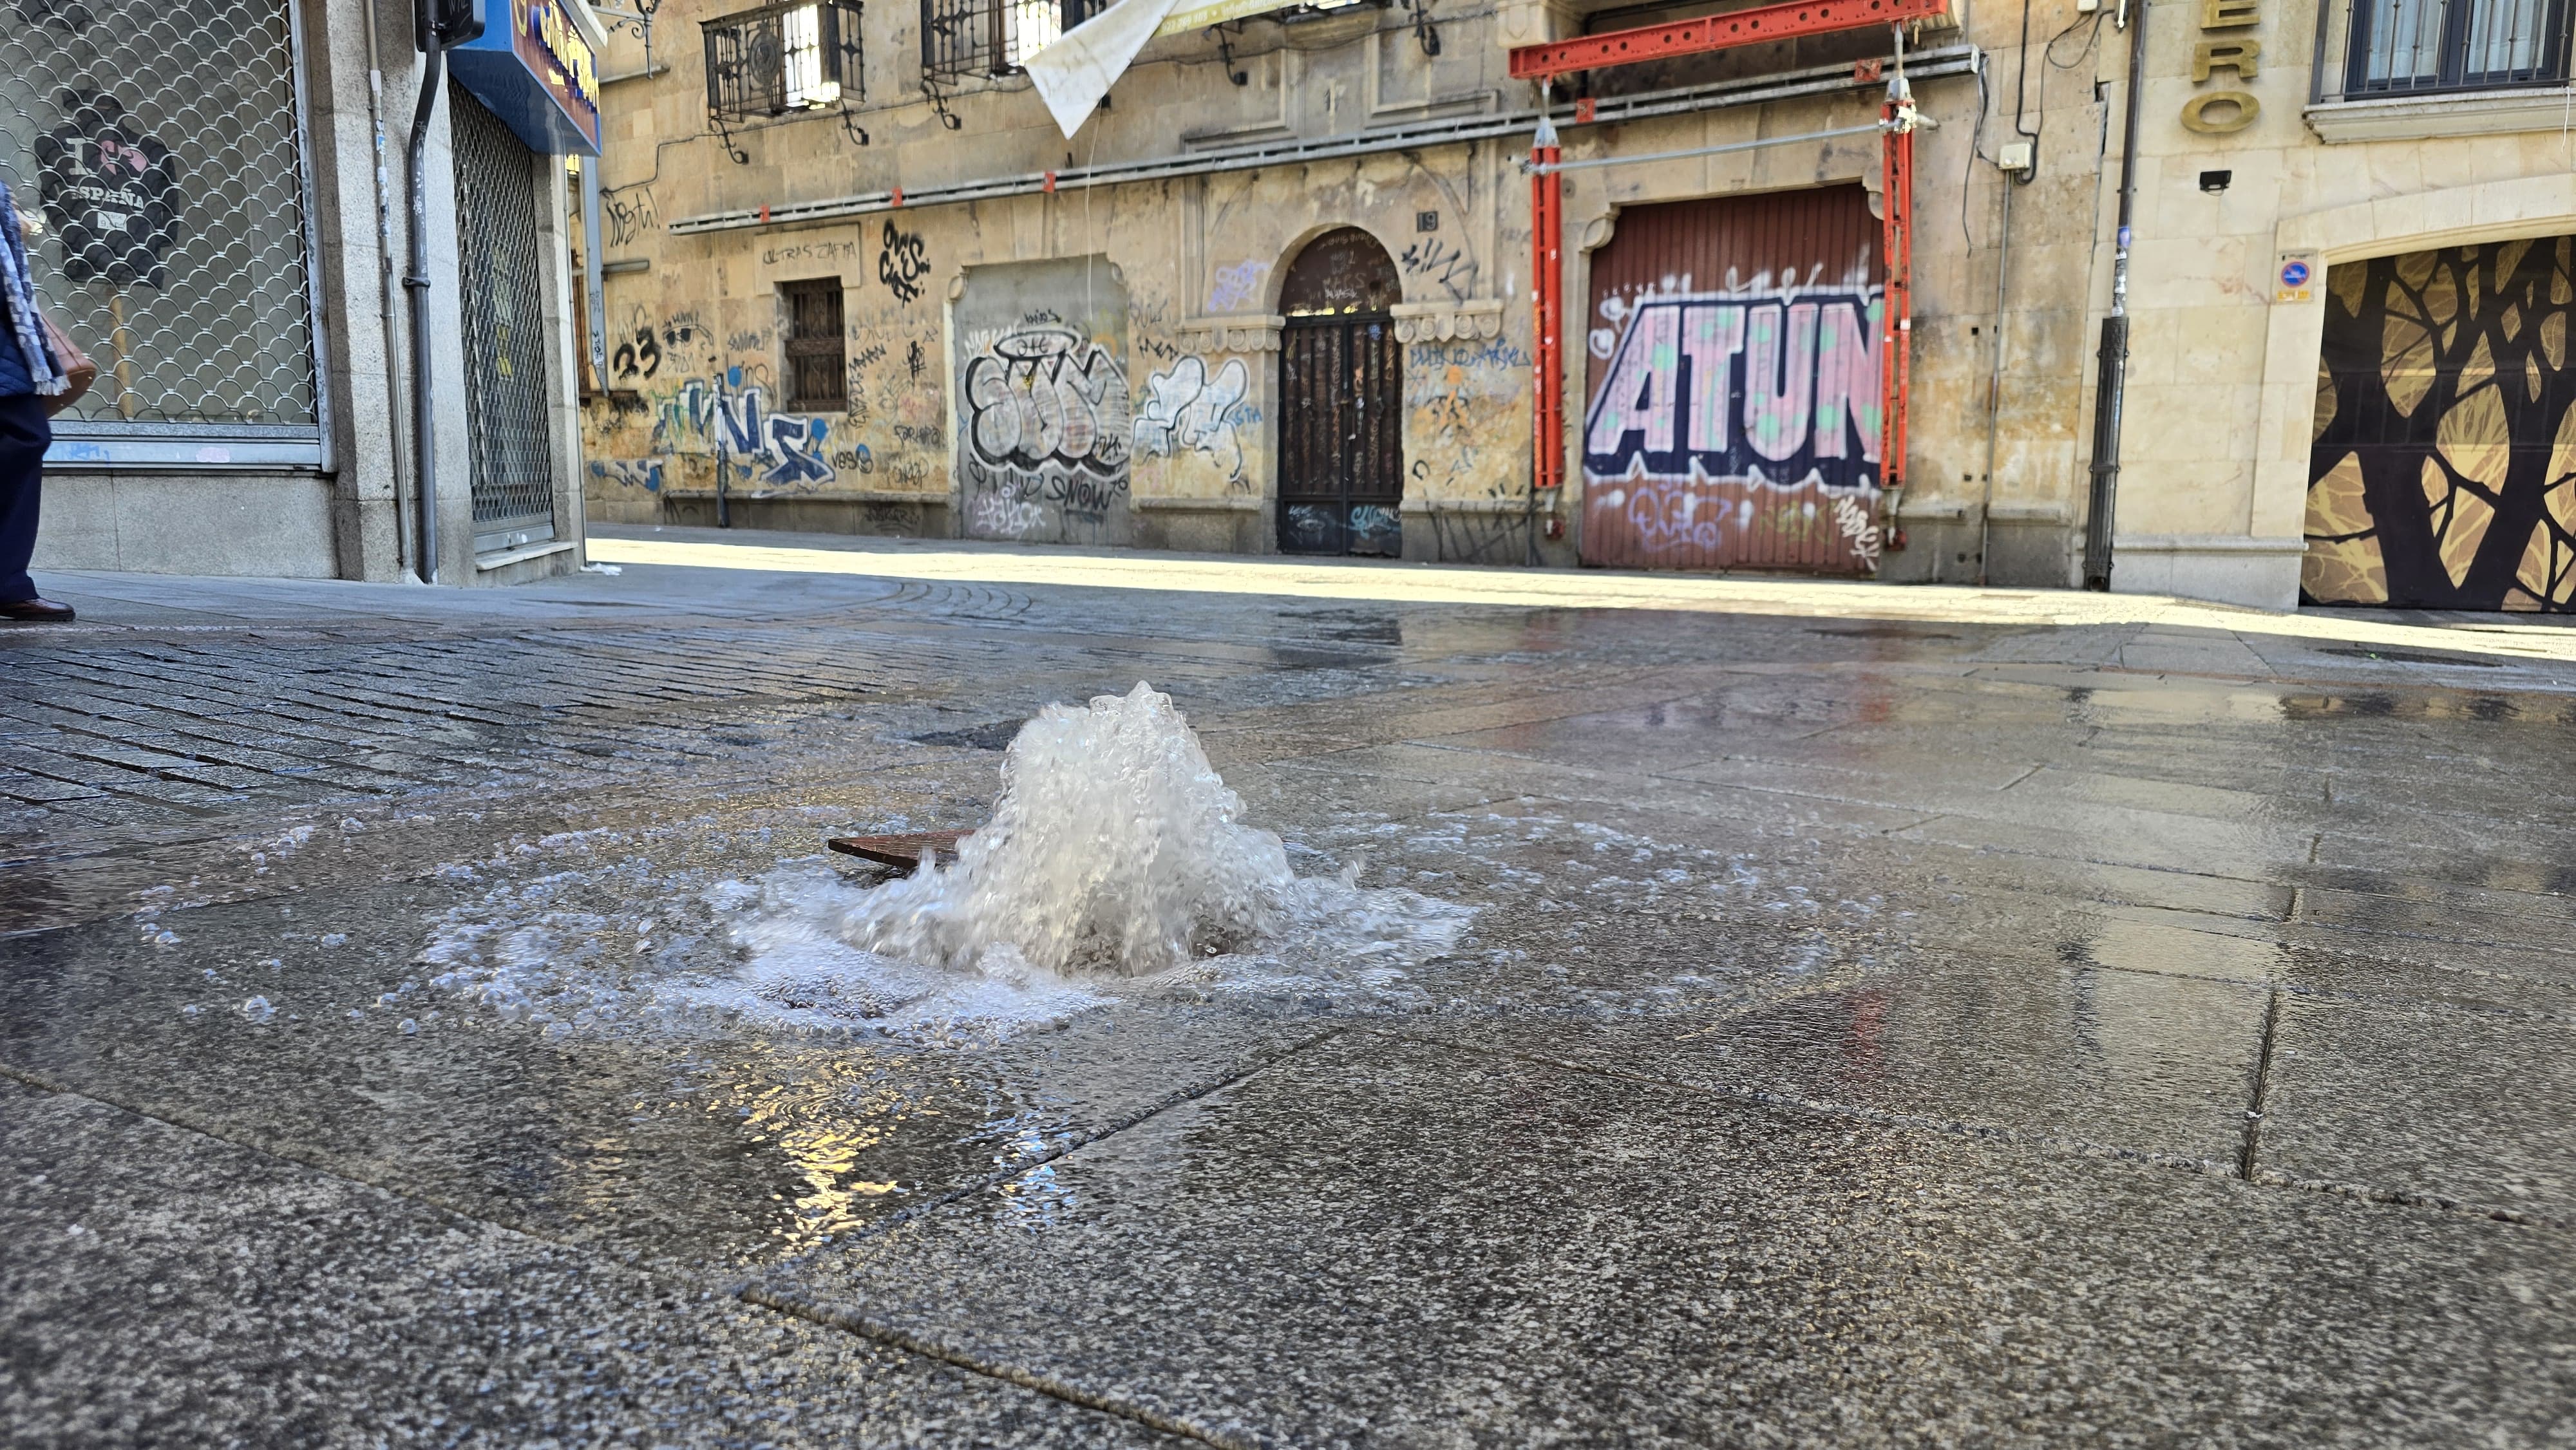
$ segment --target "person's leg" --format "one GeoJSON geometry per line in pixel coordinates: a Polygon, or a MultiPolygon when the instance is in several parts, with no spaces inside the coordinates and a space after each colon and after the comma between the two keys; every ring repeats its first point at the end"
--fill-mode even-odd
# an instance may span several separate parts
{"type": "Polygon", "coordinates": [[[51,441],[50,427],[40,397],[25,395],[0,400],[0,604],[34,599],[38,593],[27,571],[37,537],[43,456],[51,441]]]}

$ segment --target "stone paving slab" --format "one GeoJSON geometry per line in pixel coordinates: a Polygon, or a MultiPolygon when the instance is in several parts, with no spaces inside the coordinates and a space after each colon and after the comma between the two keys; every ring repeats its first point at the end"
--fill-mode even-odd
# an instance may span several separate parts
{"type": "Polygon", "coordinates": [[[1428,1022],[1416,1031],[1444,1041],[1507,1048],[1620,1075],[1946,1126],[2231,1170],[2240,1156],[2257,1077],[2269,992],[2264,988],[2066,964],[2054,970],[1980,963],[1875,975],[1792,993],[1744,1009],[1679,1009],[1653,1018],[1570,1022],[1550,1028],[1539,1046],[1525,1023],[1488,1021],[1458,1028],[1428,1022]]]}
{"type": "Polygon", "coordinates": [[[0,1417],[11,1445],[637,1444],[707,1446],[1165,1446],[1185,1442],[982,1375],[420,1205],[404,1198],[89,1101],[0,1083],[0,1345],[0,1417]]]}
{"type": "MultiPolygon", "coordinates": [[[[1315,1034],[1315,1025],[1142,1006],[981,1047],[724,1031],[711,1023],[556,1028],[501,1021],[460,993],[436,991],[416,955],[427,924],[486,902],[484,884],[445,880],[256,899],[0,940],[0,1063],[48,1082],[531,1233],[722,1280],[740,1268],[899,1214],[1230,1077],[1315,1034]]],[[[597,891],[548,894],[547,908],[574,916],[601,909],[597,891]]],[[[655,932],[678,938],[688,918],[664,900],[655,932]]],[[[605,884],[623,893],[655,874],[619,871],[605,884]]],[[[546,916],[500,909],[541,932],[546,916]]]]}
{"type": "Polygon", "coordinates": [[[1355,1033],[935,1216],[773,1271],[752,1292],[823,1319],[877,1326],[1154,1410],[1226,1444],[1582,1444],[2537,1444],[2576,1434],[2576,1273],[2555,1233],[2147,1166],[2074,1160],[1949,1134],[1885,1127],[1503,1057],[1355,1033]]]}
{"type": "Polygon", "coordinates": [[[2576,1023],[2471,1012],[2446,1005],[2289,996],[2284,999],[2270,1059],[2258,1164],[2279,1177],[2424,1198],[2576,1228],[2576,1023]]]}

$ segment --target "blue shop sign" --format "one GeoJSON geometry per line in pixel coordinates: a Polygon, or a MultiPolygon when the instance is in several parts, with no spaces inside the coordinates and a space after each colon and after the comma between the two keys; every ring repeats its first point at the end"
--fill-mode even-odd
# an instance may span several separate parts
{"type": "Polygon", "coordinates": [[[449,61],[457,80],[533,150],[550,155],[598,156],[601,143],[594,45],[584,29],[596,30],[596,22],[571,14],[581,0],[475,0],[486,24],[482,37],[450,52],[449,61]]]}

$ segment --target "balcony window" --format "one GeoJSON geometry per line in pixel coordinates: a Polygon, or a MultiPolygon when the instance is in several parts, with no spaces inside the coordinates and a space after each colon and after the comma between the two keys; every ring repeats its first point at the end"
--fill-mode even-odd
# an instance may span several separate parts
{"type": "Polygon", "coordinates": [[[977,75],[1004,75],[1020,71],[1027,58],[1106,7],[1108,0],[921,0],[924,76],[935,85],[977,75]]]}
{"type": "Polygon", "coordinates": [[[2329,9],[2330,26],[2341,9],[2347,25],[2341,99],[2443,91],[2458,91],[2562,84],[2567,76],[2569,0],[2349,0],[2349,8],[2329,9]]]}
{"type": "Polygon", "coordinates": [[[720,121],[737,121],[833,107],[864,94],[859,0],[817,0],[813,3],[769,7],[703,22],[709,112],[720,121]]]}

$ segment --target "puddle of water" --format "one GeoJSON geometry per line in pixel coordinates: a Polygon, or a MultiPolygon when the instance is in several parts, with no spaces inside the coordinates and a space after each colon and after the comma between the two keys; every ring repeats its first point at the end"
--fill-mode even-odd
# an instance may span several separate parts
{"type": "Polygon", "coordinates": [[[1454,949],[1474,910],[1400,888],[1360,888],[1357,858],[1332,875],[1296,876],[1280,837],[1241,822],[1241,801],[1218,776],[1171,700],[1141,684],[1132,693],[1046,709],[1010,742],[992,820],[965,841],[956,862],[874,887],[853,883],[820,854],[784,860],[749,878],[726,872],[767,841],[767,829],[730,843],[690,840],[691,865],[667,859],[671,843],[645,839],[536,842],[529,859],[572,868],[495,884],[479,900],[438,917],[424,959],[430,986],[547,1033],[746,1028],[780,1036],[881,1034],[928,1042],[993,1040],[1125,998],[1327,1003],[1360,1010],[1413,1010],[1424,1004],[1409,971],[1454,949]]]}

